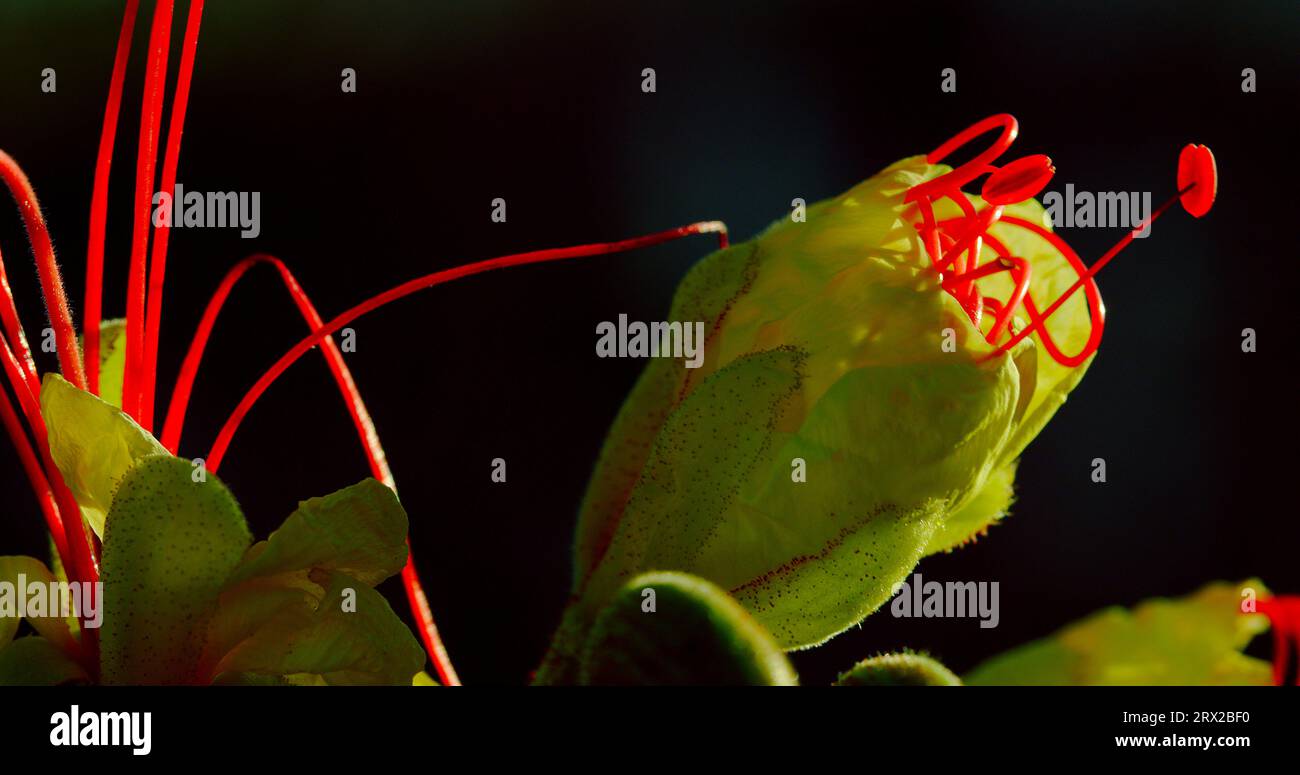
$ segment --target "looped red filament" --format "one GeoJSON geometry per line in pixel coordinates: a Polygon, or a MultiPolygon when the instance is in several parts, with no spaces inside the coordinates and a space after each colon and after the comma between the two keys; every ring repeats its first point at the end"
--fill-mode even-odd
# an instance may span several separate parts
{"type": "Polygon", "coordinates": [[[986,308],[996,316],[984,337],[995,349],[986,359],[1008,351],[1026,337],[1036,333],[1038,342],[1056,362],[1071,368],[1086,362],[1098,349],[1105,321],[1100,294],[1093,277],[1177,200],[1195,217],[1201,217],[1211,208],[1217,189],[1217,172],[1212,152],[1204,145],[1188,145],[1181,151],[1178,168],[1178,192],[1133,229],[1089,268],[1060,236],[1032,221],[1003,214],[1003,207],[1028,200],[1039,193],[1056,173],[1049,156],[1031,155],[998,167],[993,164],[1015,141],[1019,124],[1011,114],[997,114],[976,123],[949,139],[925,157],[929,164],[936,164],[982,135],[999,129],[998,138],[971,160],[938,177],[910,187],[903,201],[915,204],[921,220],[916,226],[932,270],[939,274],[942,287],[962,306],[977,329],[981,327],[986,308]],[[1032,267],[1026,259],[1011,255],[1005,245],[987,232],[998,222],[1029,231],[1051,244],[1074,270],[1077,280],[1042,311],[1029,289],[1032,267]],[[1046,324],[1069,297],[1083,288],[1090,319],[1089,337],[1078,353],[1066,355],[1052,338],[1046,324]],[[978,282],[1003,271],[1009,272],[1015,285],[1006,300],[991,298],[978,282]],[[960,206],[963,215],[937,222],[934,212],[936,204],[945,198],[960,206]],[[977,208],[960,187],[987,174],[982,190],[983,208],[977,208]],[[1019,331],[1010,331],[1010,321],[1017,315],[1029,320],[1019,331]],[[987,242],[996,257],[981,264],[982,247],[987,242]]]}

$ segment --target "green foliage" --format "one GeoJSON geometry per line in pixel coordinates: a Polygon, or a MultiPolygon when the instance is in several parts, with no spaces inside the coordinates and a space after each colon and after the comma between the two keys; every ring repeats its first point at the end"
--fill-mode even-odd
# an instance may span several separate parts
{"type": "Polygon", "coordinates": [[[301,575],[312,569],[336,571],[351,575],[366,585],[372,586],[402,570],[408,554],[404,541],[407,533],[407,519],[395,493],[375,479],[368,479],[327,496],[304,501],[267,540],[254,545],[229,579],[230,586],[258,577],[269,578],[294,574],[301,575]]]}
{"type": "Polygon", "coordinates": [[[1237,584],[1215,582],[1182,599],[1150,599],[1129,610],[1117,606],[1103,610],[1049,636],[988,660],[964,678],[969,685],[1266,685],[1272,682],[1269,663],[1240,654],[1252,638],[1269,627],[1263,614],[1241,614],[1242,590],[1253,589],[1262,598],[1268,592],[1258,579],[1237,584]]]}
{"type": "Polygon", "coordinates": [[[126,345],[126,319],[113,319],[102,322],[100,328],[100,349],[99,398],[115,407],[121,408],[126,345]]]}
{"type": "Polygon", "coordinates": [[[72,683],[85,683],[90,680],[83,668],[65,652],[45,638],[38,636],[21,637],[6,646],[0,648],[0,686],[48,686],[72,683]]]}
{"type": "Polygon", "coordinates": [[[724,591],[703,579],[680,573],[648,573],[629,581],[598,616],[587,642],[580,670],[580,683],[592,685],[794,685],[798,678],[771,636],[724,591]]]}
{"type": "Polygon", "coordinates": [[[51,455],[81,508],[83,516],[98,536],[103,537],[105,520],[119,483],[137,461],[148,456],[167,454],[165,448],[121,410],[89,393],[78,389],[57,374],[47,373],[43,381],[40,397],[42,415],[47,427],[51,455]]]}
{"type": "MultiPolygon", "coordinates": [[[[0,588],[0,649],[4,649],[13,639],[22,620],[22,612],[17,610],[17,600],[8,598],[7,590],[12,589],[17,597],[20,584],[36,584],[46,588],[53,584],[55,577],[47,567],[37,559],[24,556],[2,556],[0,560],[0,588]]],[[[59,649],[76,654],[76,646],[68,622],[61,610],[45,610],[44,616],[32,615],[25,617],[29,624],[45,639],[59,649]]]]}
{"type": "Polygon", "coordinates": [[[876,656],[864,660],[840,675],[835,685],[840,686],[961,686],[961,680],[940,662],[926,655],[906,652],[876,656]]]}
{"type": "MultiPolygon", "coordinates": [[[[418,643],[374,586],[400,571],[406,560],[407,517],[394,492],[374,479],[301,504],[267,540],[254,545],[238,503],[216,476],[166,453],[153,437],[113,406],[53,375],[47,377],[41,398],[55,460],[88,516],[102,511],[104,619],[100,635],[102,682],[122,684],[236,683],[255,684],[412,684],[426,659],[418,643]]],[[[55,617],[31,622],[56,652],[75,657],[79,647],[65,620],[55,617]]],[[[38,675],[59,677],[46,647],[24,643],[22,657],[38,675]]],[[[0,577],[22,571],[47,581],[54,577],[43,565],[28,558],[0,559],[0,577]]],[[[0,634],[6,644],[16,631],[17,619],[0,619],[0,634]]],[[[85,679],[70,673],[59,680],[85,679]]]]}
{"type": "Polygon", "coordinates": [[[196,672],[208,621],[215,610],[220,590],[250,544],[251,536],[235,499],[213,475],[200,482],[193,481],[190,462],[169,456],[156,456],[139,461],[123,478],[109,514],[103,549],[104,623],[101,633],[102,677],[105,683],[131,684],[193,683],[198,677],[196,672]]]}
{"type": "MultiPolygon", "coordinates": [[[[915,228],[917,209],[902,202],[907,188],[948,171],[916,157],[899,162],[844,194],[809,207],[804,224],[784,217],[753,240],[710,255],[690,271],[674,298],[670,319],[703,321],[710,334],[702,368],[687,369],[676,359],[650,363],[613,425],[584,500],[575,542],[574,598],[538,677],[544,681],[572,681],[579,650],[596,614],[625,580],[640,572],[664,569],[696,574],[729,591],[787,650],[816,645],[857,623],[883,603],[923,556],[961,545],[1005,515],[1012,501],[1016,459],[1087,369],[1060,367],[1030,337],[1009,353],[988,359],[993,347],[926,267],[915,228]],[[795,459],[806,465],[806,481],[792,480],[795,459]],[[943,346],[949,329],[956,348],[943,346]]],[[[997,232],[1015,253],[1034,261],[1034,294],[1051,299],[1070,271],[1068,262],[1044,239],[1005,227],[997,232]]],[[[1078,348],[1089,330],[1086,303],[1076,294],[1053,320],[1054,339],[1069,353],[1078,348]]],[[[1037,203],[1009,208],[1010,213],[1042,221],[1037,203]]]]}

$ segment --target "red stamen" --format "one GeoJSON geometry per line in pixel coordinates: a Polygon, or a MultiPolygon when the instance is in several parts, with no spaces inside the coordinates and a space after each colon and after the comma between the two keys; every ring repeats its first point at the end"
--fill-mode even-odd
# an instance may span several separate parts
{"type": "MultiPolygon", "coordinates": [[[[318,343],[327,339],[335,331],[369,311],[416,292],[456,279],[500,268],[619,252],[653,245],[693,234],[718,233],[720,249],[728,246],[726,226],[719,221],[698,223],[646,236],[610,243],[602,243],[508,255],[438,272],[413,280],[363,302],[325,324],[315,324],[313,332],[277,361],[247,393],[223,426],[206,461],[209,470],[216,471],[236,429],[254,403],[286,368],[318,343]]],[[[452,685],[459,683],[438,633],[412,558],[410,553],[402,574],[404,585],[428,652],[443,682],[452,685]]],[[[365,438],[368,445],[373,438],[365,438]]]]}
{"type": "Polygon", "coordinates": [[[65,377],[76,387],[84,389],[85,381],[82,361],[60,272],[42,213],[35,193],[25,173],[7,153],[0,151],[0,174],[19,207],[33,249],[48,317],[53,330],[60,368],[65,377]]]}
{"type": "MultiPolygon", "coordinates": [[[[170,227],[156,227],[150,263],[141,387],[141,424],[146,430],[153,431],[156,371],[165,269],[170,227]]],[[[180,146],[192,76],[204,0],[191,0],[189,8],[177,83],[172,104],[160,189],[171,197],[175,187],[180,146]]]]}
{"type": "Polygon", "coordinates": [[[208,470],[215,470],[220,463],[235,431],[255,402],[285,369],[327,336],[368,312],[416,292],[454,280],[498,269],[575,258],[615,253],[654,245],[693,234],[718,233],[720,247],[727,247],[726,226],[718,221],[697,223],[653,234],[610,243],[598,243],[506,255],[436,272],[409,281],[365,301],[336,317],[302,340],[277,361],[248,391],[222,427],[206,460],[208,470]]]}
{"type": "Polygon", "coordinates": [[[997,318],[985,338],[996,350],[984,359],[1006,352],[1034,332],[1045,349],[1059,363],[1072,367],[1084,362],[1097,350],[1104,327],[1104,311],[1093,276],[1179,199],[1190,214],[1199,218],[1211,209],[1217,188],[1217,173],[1212,153],[1205,146],[1187,145],[1179,156],[1178,193],[1132,230],[1089,269],[1057,234],[1027,220],[1003,215],[1002,208],[1036,196],[1056,172],[1048,157],[1041,155],[1025,157],[998,168],[991,163],[1012,144],[1018,131],[1018,123],[1009,114],[998,114],[963,130],[926,157],[934,165],[977,137],[995,129],[1002,130],[997,140],[972,160],[939,177],[911,187],[903,201],[916,204],[921,220],[916,225],[932,270],[941,274],[943,288],[957,300],[978,329],[985,306],[991,302],[979,290],[978,281],[1003,270],[1012,272],[1016,285],[1009,299],[997,302],[997,318]],[[987,232],[998,221],[1030,230],[1053,245],[1075,270],[1079,278],[1040,314],[1029,290],[1030,265],[1022,259],[1010,256],[1005,247],[987,232]],[[1077,290],[1085,288],[1091,323],[1089,338],[1079,353],[1068,356],[1062,353],[1046,329],[1046,323],[1077,290]],[[981,196],[989,206],[978,211],[959,187],[988,173],[981,196]],[[958,204],[964,215],[936,223],[932,203],[946,198],[958,204]],[[1022,306],[1030,320],[1027,326],[999,342],[1009,322],[1022,306]],[[983,240],[996,247],[999,261],[981,266],[979,259],[983,240]],[[951,265],[956,274],[943,276],[951,265]]]}
{"type": "Polygon", "coordinates": [[[5,336],[14,343],[14,347],[19,357],[24,379],[32,392],[39,392],[40,384],[31,351],[18,315],[12,289],[9,284],[3,259],[0,255],[0,318],[3,322],[5,336]]]}
{"type": "Polygon", "coordinates": [[[121,103],[123,85],[134,25],[137,16],[138,0],[128,0],[126,6],[119,35],[105,111],[96,163],[93,187],[87,257],[85,308],[83,325],[88,391],[99,395],[100,328],[102,313],[102,286],[108,195],[109,176],[121,103]]]}
{"type": "MultiPolygon", "coordinates": [[[[310,299],[284,263],[271,255],[255,255],[240,262],[227,273],[206,308],[183,364],[168,410],[162,442],[167,449],[176,454],[194,380],[216,320],[234,286],[247,271],[257,264],[268,263],[276,268],[285,286],[308,326],[313,331],[322,326],[322,320],[310,299]]],[[[332,337],[324,337],[322,351],[340,392],[344,398],[373,475],[396,492],[396,485],[372,420],[342,355],[332,337]]],[[[413,553],[408,551],[408,558],[402,572],[403,585],[423,642],[441,682],[445,685],[459,685],[459,679],[443,644],[414,564],[413,553]]]]}
{"type": "Polygon", "coordinates": [[[158,0],[154,13],[149,45],[150,54],[146,71],[139,137],[132,246],[128,278],[125,363],[123,385],[123,410],[139,422],[142,415],[141,409],[143,370],[146,279],[146,261],[149,238],[158,135],[160,131],[164,83],[168,56],[173,7],[173,0],[158,0]]]}
{"type": "MultiPolygon", "coordinates": [[[[52,490],[37,459],[26,433],[7,395],[0,389],[0,417],[15,448],[45,519],[60,559],[66,568],[71,567],[71,560],[60,514],[52,490]]],[[[6,341],[5,348],[9,349],[6,341]]]]}

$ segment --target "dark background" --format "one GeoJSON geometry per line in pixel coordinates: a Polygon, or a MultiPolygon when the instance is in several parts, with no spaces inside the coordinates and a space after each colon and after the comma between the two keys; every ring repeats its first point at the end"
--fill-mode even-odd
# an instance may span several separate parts
{"type": "MultiPolygon", "coordinates": [[[[230,264],[256,250],[284,257],[327,319],[362,298],[419,274],[502,253],[632,236],[702,219],[724,219],[741,240],[786,212],[791,199],[831,197],[901,157],[925,152],[977,119],[1006,110],[1021,120],[1020,140],[1006,158],[1048,152],[1059,169],[1052,189],[1151,191],[1156,204],[1173,192],[1177,152],[1187,141],[1210,145],[1221,173],[1217,206],[1200,222],[1175,209],[1100,277],[1109,317],[1101,353],[1079,389],[1023,457],[1014,514],[977,545],[920,563],[927,579],[1000,581],[1001,626],[982,631],[973,620],[898,620],[879,615],[820,649],[794,656],[805,683],[824,683],[860,657],[905,646],[929,649],[959,671],[1105,605],[1189,592],[1205,581],[1259,575],[1277,591],[1300,592],[1295,504],[1295,124],[1299,6],[1284,2],[1098,4],[1083,12],[1039,2],[970,4],[818,3],[709,4],[209,2],[205,14],[178,179],[188,190],[262,192],[262,235],[241,241],[236,230],[173,230],[164,321],[159,412],[205,302],[230,264]],[[341,68],[358,70],[358,94],[340,93],[341,68]],[[508,223],[490,223],[490,200],[508,199],[508,223]],[[957,69],[958,93],[940,94],[940,70],[957,69]],[[1258,71],[1258,94],[1240,92],[1242,67],[1258,71]],[[1257,329],[1259,353],[1240,352],[1241,329],[1257,329]],[[642,67],[656,68],[658,93],[640,92],[642,67]],[[1091,483],[1092,458],[1106,458],[1109,482],[1091,483]]],[[[594,325],[624,312],[634,319],[662,319],[678,279],[713,243],[705,236],[629,254],[490,274],[425,293],[360,320],[351,365],[376,420],[412,521],[412,539],[432,605],[461,676],[469,683],[522,683],[539,660],[566,596],[575,511],[605,432],[643,363],[594,356],[594,325]],[[508,460],[508,485],[489,482],[491,458],[508,460]]],[[[26,168],[43,202],[79,319],[93,165],[121,10],[120,2],[5,2],[0,11],[0,145],[26,168]],[[40,93],[40,70],[57,68],[58,93],[40,93]]],[[[368,470],[322,360],[312,356],[295,365],[248,417],[220,471],[262,537],[301,500],[358,481],[368,470]]],[[[180,453],[201,457],[244,389],[306,330],[271,271],[258,270],[240,285],[219,324],[198,381],[180,453]]],[[[105,313],[122,313],[147,14],[137,24],[111,192],[105,313]]],[[[44,554],[42,522],[11,449],[0,449],[0,551],[44,554]]],[[[16,210],[0,207],[0,241],[30,337],[44,326],[35,275],[16,210]]],[[[1120,230],[1062,230],[1089,262],[1121,236],[1120,230]]],[[[171,72],[178,59],[184,7],[177,10],[171,72]]],[[[405,615],[397,581],[383,587],[405,615]]]]}

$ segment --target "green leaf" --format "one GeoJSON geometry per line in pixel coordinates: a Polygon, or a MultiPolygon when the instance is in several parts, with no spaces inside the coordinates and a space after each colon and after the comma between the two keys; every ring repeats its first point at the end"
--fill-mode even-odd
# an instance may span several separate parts
{"type": "Polygon", "coordinates": [[[0,686],[48,686],[72,683],[89,683],[89,678],[82,667],[56,646],[43,637],[31,636],[18,639],[0,648],[0,686]]]}
{"type": "MultiPolygon", "coordinates": [[[[688,371],[682,360],[663,358],[650,361],[615,419],[602,450],[583,500],[574,545],[574,586],[576,592],[599,561],[613,537],[621,514],[651,451],[652,441],[679,399],[688,371]]],[[[752,281],[757,267],[757,245],[751,241],[712,253],[693,266],[675,292],[668,320],[701,321],[709,331],[752,281]]]]}
{"type": "Polygon", "coordinates": [[[113,319],[104,321],[100,324],[100,352],[99,395],[101,399],[115,407],[121,408],[126,344],[126,319],[113,319]]]}
{"type": "Polygon", "coordinates": [[[1175,599],[1152,598],[1129,610],[1117,606],[1103,610],[1049,636],[988,660],[964,678],[971,685],[1266,685],[1271,683],[1271,665],[1240,653],[1255,635],[1269,628],[1266,616],[1241,613],[1242,591],[1253,589],[1260,598],[1268,592],[1257,579],[1237,584],[1213,582],[1187,598],[1175,599]]]}
{"type": "Polygon", "coordinates": [[[393,490],[371,477],[330,495],[304,501],[267,540],[253,546],[228,580],[228,587],[252,578],[308,571],[314,568],[343,572],[370,587],[401,571],[409,554],[405,541],[408,530],[407,517],[393,490]]]}
{"type": "Polygon", "coordinates": [[[42,415],[47,426],[51,455],[80,506],[84,517],[98,536],[103,537],[105,519],[122,478],[139,459],[154,455],[166,455],[167,451],[146,431],[120,410],[89,393],[78,389],[57,374],[47,373],[43,381],[40,397],[42,415]]]}
{"type": "MultiPolygon", "coordinates": [[[[564,682],[596,611],[628,577],[639,572],[671,568],[701,576],[726,589],[787,649],[814,646],[859,622],[879,606],[922,556],[962,544],[1004,515],[1012,497],[1015,459],[1083,372],[1048,371],[1032,338],[999,357],[960,305],[928,270],[914,226],[920,216],[903,198],[911,186],[949,171],[912,156],[838,196],[808,207],[806,224],[782,218],[753,240],[706,257],[684,281],[675,298],[672,319],[704,321],[709,334],[701,369],[687,369],[677,362],[652,362],[619,414],[587,491],[575,544],[574,598],[538,678],[564,682]],[[791,466],[803,466],[807,479],[793,478],[791,466]]],[[[1044,263],[1044,292],[1053,289],[1066,263],[1049,243],[1023,245],[1044,263]]],[[[1057,341],[1073,346],[1081,316],[1071,301],[1069,332],[1057,341]]]]}
{"type": "Polygon", "coordinates": [[[904,652],[877,656],[861,661],[851,669],[840,675],[835,686],[961,686],[961,680],[946,667],[928,655],[904,652]]]}
{"type": "Polygon", "coordinates": [[[414,686],[440,686],[440,684],[431,676],[426,672],[422,670],[413,677],[412,684],[414,686]]]}
{"type": "Polygon", "coordinates": [[[108,517],[101,570],[104,587],[104,624],[101,630],[102,676],[106,684],[169,684],[194,682],[210,616],[215,608],[222,586],[252,541],[245,520],[233,496],[212,473],[201,481],[194,481],[190,462],[166,455],[141,459],[123,477],[108,517]]]}
{"type": "Polygon", "coordinates": [[[272,581],[257,578],[223,594],[220,609],[212,624],[210,654],[225,651],[212,672],[296,676],[295,683],[313,677],[328,685],[409,685],[425,663],[425,654],[408,629],[394,613],[384,597],[364,583],[341,572],[316,569],[309,572],[309,583],[301,586],[278,586],[272,581]]]}
{"type": "Polygon", "coordinates": [[[798,678],[772,637],[723,590],[700,578],[680,573],[648,573],[631,580],[599,615],[586,645],[580,672],[580,682],[589,685],[795,685],[798,678]]]}
{"type": "Polygon", "coordinates": [[[200,669],[201,675],[247,674],[278,675],[295,684],[410,684],[426,658],[411,633],[372,586],[401,571],[407,559],[407,516],[393,491],[373,478],[327,496],[304,501],[268,539],[251,547],[224,586],[217,614],[210,624],[200,669]]]}
{"type": "MultiPolygon", "coordinates": [[[[57,610],[43,610],[52,590],[57,592],[60,601],[66,603],[66,610],[75,615],[70,588],[65,585],[57,585],[54,576],[44,564],[35,558],[23,556],[0,556],[0,649],[12,640],[25,613],[28,623],[55,647],[70,654],[76,654],[79,649],[69,629],[67,618],[63,617],[64,605],[57,610]],[[26,597],[26,612],[18,610],[19,597],[24,586],[32,591],[26,597]],[[32,616],[32,605],[40,604],[43,615],[32,616]]],[[[76,597],[80,601],[80,587],[76,597]]]]}
{"type": "MultiPolygon", "coordinates": [[[[47,532],[47,542],[49,549],[50,562],[48,567],[54,578],[58,582],[67,584],[69,580],[52,536],[47,532]]],[[[70,633],[74,639],[80,640],[80,622],[75,612],[73,614],[65,618],[70,633]]]]}
{"type": "Polygon", "coordinates": [[[940,528],[932,537],[926,550],[926,555],[942,551],[949,551],[975,539],[975,537],[986,532],[987,528],[1006,516],[1014,499],[1014,480],[1017,462],[1013,461],[995,470],[971,499],[947,515],[940,528]]]}

